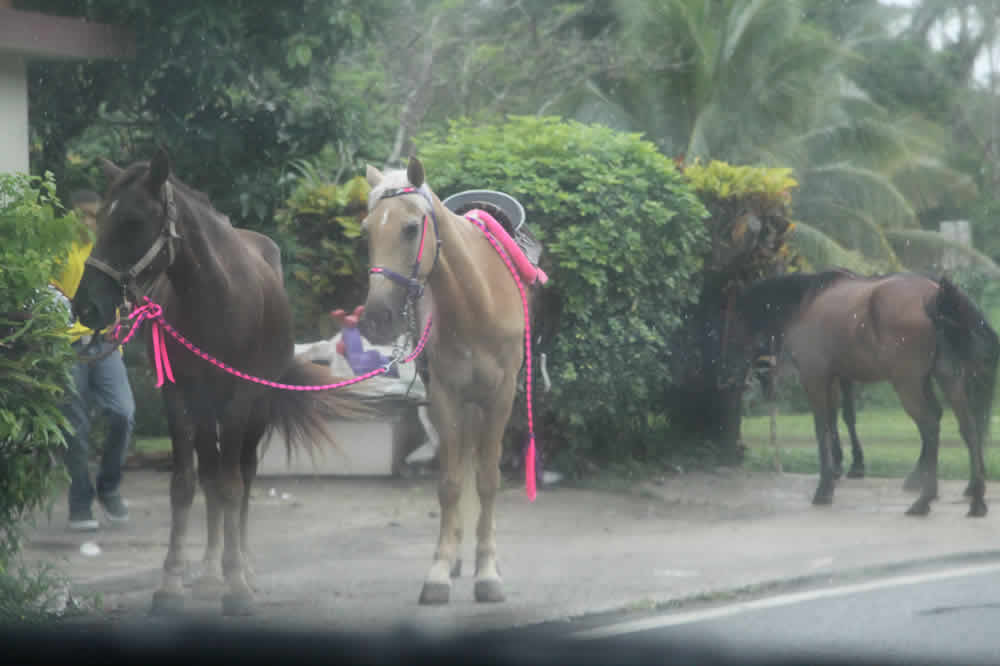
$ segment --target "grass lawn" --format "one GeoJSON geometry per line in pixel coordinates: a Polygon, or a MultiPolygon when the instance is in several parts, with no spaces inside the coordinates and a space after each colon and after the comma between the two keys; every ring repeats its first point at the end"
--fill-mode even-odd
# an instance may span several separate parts
{"type": "MultiPolygon", "coordinates": [[[[919,451],[919,434],[916,426],[901,408],[871,408],[857,413],[857,427],[862,446],[867,450],[869,444],[896,443],[912,444],[919,451]]],[[[777,429],[780,442],[812,443],[816,441],[812,413],[783,413],[779,411],[777,429]]],[[[742,428],[744,439],[756,442],[768,443],[770,436],[770,421],[768,416],[744,418],[742,428]]],[[[941,443],[946,446],[965,446],[960,436],[957,422],[951,409],[945,409],[941,422],[941,443]]],[[[845,424],[841,418],[838,423],[842,444],[850,445],[845,424]]],[[[994,431],[1000,422],[1000,418],[994,416],[994,431]]]]}
{"type": "MultiPolygon", "coordinates": [[[[919,455],[920,441],[916,426],[901,409],[870,409],[859,413],[857,421],[858,432],[864,452],[868,475],[879,477],[903,477],[911,471],[919,455]]],[[[811,414],[784,414],[778,413],[777,431],[783,470],[792,473],[818,473],[817,448],[811,414]]],[[[946,410],[941,423],[941,447],[939,451],[939,478],[965,480],[969,475],[969,462],[968,453],[953,414],[946,410]]],[[[770,419],[764,416],[745,418],[743,422],[743,437],[750,450],[747,457],[747,468],[761,470],[773,470],[773,452],[770,447],[770,419]]],[[[988,444],[985,453],[987,468],[987,479],[1000,479],[1000,452],[988,444]]],[[[845,425],[840,421],[839,427],[846,468],[850,460],[850,444],[845,425]]],[[[994,432],[998,418],[994,416],[994,432]]]]}
{"type": "Polygon", "coordinates": [[[169,453],[171,446],[171,441],[169,437],[136,437],[134,452],[148,455],[160,453],[169,453]]]}
{"type": "MultiPolygon", "coordinates": [[[[902,478],[911,471],[919,455],[920,444],[916,426],[901,409],[871,409],[859,412],[857,425],[865,455],[868,476],[902,478]]],[[[813,474],[818,472],[817,452],[812,417],[809,413],[778,413],[778,431],[782,465],[785,472],[813,474]]],[[[965,480],[969,476],[968,454],[953,414],[947,409],[942,417],[941,432],[942,445],[939,451],[939,478],[965,480]]],[[[773,453],[769,445],[770,422],[768,416],[744,418],[742,429],[744,440],[749,447],[746,465],[751,470],[773,470],[773,453]]],[[[136,440],[135,451],[145,455],[169,453],[171,440],[166,437],[152,438],[141,437],[136,440]]],[[[987,479],[1000,479],[1000,451],[988,445],[985,454],[987,466],[987,479]]],[[[839,425],[846,468],[850,460],[850,444],[845,425],[840,421],[839,425]]],[[[994,417],[994,431],[999,432],[998,417],[994,417]]]]}

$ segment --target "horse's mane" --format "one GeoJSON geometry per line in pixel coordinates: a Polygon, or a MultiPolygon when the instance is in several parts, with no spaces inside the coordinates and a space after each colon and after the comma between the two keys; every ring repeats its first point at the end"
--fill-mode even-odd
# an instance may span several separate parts
{"type": "MultiPolygon", "coordinates": [[[[209,196],[205,193],[192,187],[180,180],[171,172],[168,180],[174,188],[176,194],[187,203],[195,203],[201,206],[211,215],[228,226],[232,226],[231,222],[228,217],[215,208],[209,196]]],[[[148,172],[150,162],[146,161],[140,161],[133,164],[123,170],[123,172],[110,188],[110,192],[117,192],[132,185],[148,172]]]]}
{"type": "Polygon", "coordinates": [[[819,293],[838,282],[847,279],[870,279],[846,269],[832,269],[814,273],[793,273],[765,279],[750,285],[737,301],[736,308],[753,333],[762,332],[776,334],[782,330],[789,320],[793,316],[819,293]]]}
{"type": "Polygon", "coordinates": [[[750,286],[738,300],[737,306],[752,332],[767,332],[775,335],[786,325],[791,317],[820,293],[829,287],[843,280],[872,282],[894,277],[908,277],[919,276],[940,285],[940,279],[925,272],[913,271],[898,271],[869,275],[864,275],[842,267],[838,267],[814,273],[792,273],[762,280],[750,286]]]}

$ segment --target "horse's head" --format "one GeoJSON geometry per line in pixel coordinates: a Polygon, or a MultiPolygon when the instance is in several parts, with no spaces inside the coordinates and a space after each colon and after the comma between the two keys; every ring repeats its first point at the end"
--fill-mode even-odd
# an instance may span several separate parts
{"type": "Polygon", "coordinates": [[[765,348],[767,335],[755,326],[752,318],[748,318],[738,302],[724,316],[720,333],[720,351],[719,366],[716,373],[717,381],[721,387],[735,387],[747,382],[753,361],[761,354],[761,350],[765,348]]]}
{"type": "Polygon", "coordinates": [[[90,255],[73,303],[74,310],[83,324],[95,330],[101,330],[114,321],[116,308],[122,304],[127,294],[135,299],[168,268],[174,259],[177,217],[172,188],[168,181],[170,166],[167,152],[161,148],[149,163],[137,163],[123,170],[107,160],[102,160],[104,173],[109,182],[108,192],[98,213],[96,243],[90,255]]]}
{"type": "Polygon", "coordinates": [[[368,203],[368,214],[362,226],[368,238],[370,266],[369,291],[360,325],[361,333],[374,344],[386,344],[398,338],[404,330],[407,314],[415,314],[416,303],[422,294],[427,279],[436,264],[439,246],[438,223],[432,195],[426,185],[423,167],[418,158],[412,157],[406,170],[393,171],[383,174],[369,164],[366,176],[371,188],[368,203]]]}

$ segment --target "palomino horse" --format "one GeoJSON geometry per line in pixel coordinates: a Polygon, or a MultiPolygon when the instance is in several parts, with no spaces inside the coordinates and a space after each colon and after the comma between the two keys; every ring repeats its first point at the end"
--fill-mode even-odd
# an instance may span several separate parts
{"type": "Polygon", "coordinates": [[[423,166],[417,158],[410,158],[407,169],[385,173],[368,165],[369,212],[363,226],[368,236],[371,271],[368,296],[361,321],[361,332],[374,344],[385,344],[397,339],[406,330],[408,318],[415,314],[422,323],[431,314],[433,323],[426,347],[430,379],[428,389],[430,418],[440,438],[440,532],[436,552],[420,596],[421,604],[441,604],[449,602],[452,572],[460,570],[459,550],[464,530],[458,504],[474,470],[480,505],[477,533],[475,599],[481,602],[497,602],[505,599],[497,563],[494,506],[500,480],[499,462],[504,431],[510,416],[524,353],[525,333],[524,306],[519,289],[503,259],[476,225],[448,210],[426,184],[423,166]]]}
{"type": "MultiPolygon", "coordinates": [[[[139,162],[123,170],[105,160],[104,169],[110,184],[99,218],[98,236],[73,305],[83,323],[97,331],[111,323],[126,294],[135,299],[147,292],[161,307],[166,320],[199,348],[233,368],[257,377],[298,385],[326,384],[332,380],[326,370],[303,359],[294,360],[290,308],[284,287],[278,247],[267,236],[234,227],[205,197],[171,176],[168,155],[161,148],[149,164],[139,162]]],[[[197,450],[199,478],[206,500],[208,534],[202,576],[195,582],[195,595],[217,597],[224,589],[220,574],[224,574],[227,592],[221,597],[224,614],[250,613],[253,599],[249,575],[247,523],[251,485],[257,470],[259,440],[270,427],[283,431],[290,454],[293,442],[311,446],[314,440],[328,436],[322,421],[327,417],[349,419],[369,417],[371,409],[346,392],[288,392],[239,379],[197,357],[171,338],[165,341],[175,383],[166,382],[162,389],[172,442],[171,529],[162,585],[153,598],[153,612],[175,611],[183,606],[184,547],[195,488],[194,454],[197,450]],[[220,570],[220,536],[224,536],[220,570]]],[[[146,335],[151,361],[154,357],[158,330],[149,326],[153,335],[146,335]]]]}
{"type": "Polygon", "coordinates": [[[936,380],[954,410],[970,454],[970,516],[986,515],[983,445],[988,432],[1000,347],[997,335],[975,304],[945,277],[939,283],[912,273],[866,278],[835,270],[813,274],[792,274],[764,280],[749,287],[735,304],[730,329],[733,353],[727,360],[744,365],[762,337],[778,337],[796,367],[813,412],[819,453],[820,479],[813,504],[832,504],[835,474],[831,447],[836,421],[839,382],[891,382],[906,412],[917,424],[923,444],[915,472],[921,483],[921,495],[906,513],[925,516],[938,492],[937,474],[939,427],[942,410],[934,392],[932,380],[936,380]]]}

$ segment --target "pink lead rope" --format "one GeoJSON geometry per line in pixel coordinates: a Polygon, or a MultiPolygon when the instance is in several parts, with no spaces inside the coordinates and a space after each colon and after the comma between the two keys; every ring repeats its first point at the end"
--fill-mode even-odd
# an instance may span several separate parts
{"type": "MultiPolygon", "coordinates": [[[[525,464],[525,480],[527,497],[533,502],[537,496],[536,461],[536,446],[533,421],[532,398],[532,377],[530,315],[528,303],[521,275],[511,258],[486,221],[480,218],[480,214],[490,221],[494,218],[484,211],[476,209],[465,214],[466,219],[476,224],[481,230],[486,238],[504,261],[518,288],[522,303],[525,328],[526,407],[529,431],[529,438],[525,464]]],[[[536,279],[547,280],[547,276],[540,269],[536,269],[536,279]]]]}
{"type": "MultiPolygon", "coordinates": [[[[322,385],[291,385],[253,376],[235,369],[200,349],[175,329],[164,319],[161,306],[145,297],[146,303],[131,313],[128,318],[134,321],[126,337],[119,342],[124,345],[132,338],[145,320],[151,320],[153,328],[154,361],[157,370],[158,388],[162,386],[164,375],[171,383],[175,382],[167,353],[163,331],[170,334],[175,340],[196,355],[226,372],[242,379],[281,390],[304,391],[318,391],[338,389],[364,381],[387,372],[395,360],[385,366],[345,381],[322,385]]],[[[410,355],[398,362],[404,364],[412,361],[421,353],[428,339],[433,320],[429,317],[424,331],[415,349],[410,355]]],[[[117,340],[122,327],[120,323],[115,329],[113,335],[117,340]]]]}

